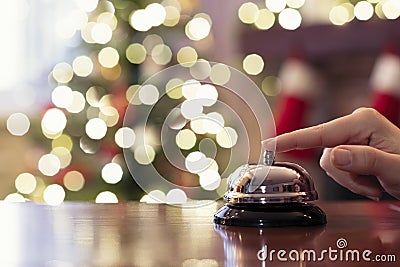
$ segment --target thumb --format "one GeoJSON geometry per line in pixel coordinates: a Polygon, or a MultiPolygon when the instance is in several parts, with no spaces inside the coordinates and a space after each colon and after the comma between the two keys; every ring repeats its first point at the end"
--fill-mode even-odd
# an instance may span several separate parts
{"type": "Polygon", "coordinates": [[[337,168],[341,170],[361,175],[375,175],[384,189],[389,192],[394,190],[396,192],[395,196],[398,197],[400,190],[400,180],[398,176],[400,172],[400,155],[388,153],[369,146],[351,145],[341,145],[332,149],[330,161],[337,168]]]}

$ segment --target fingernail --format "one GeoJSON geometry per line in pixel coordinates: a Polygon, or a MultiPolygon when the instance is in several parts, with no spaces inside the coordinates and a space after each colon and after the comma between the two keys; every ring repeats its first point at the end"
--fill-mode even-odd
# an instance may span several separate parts
{"type": "Polygon", "coordinates": [[[374,196],[365,196],[368,198],[375,201],[380,201],[380,197],[374,196]]]}
{"type": "Polygon", "coordinates": [[[262,143],[262,147],[265,149],[274,151],[275,149],[275,145],[276,139],[274,138],[269,138],[264,140],[260,143],[262,143]]]}
{"type": "Polygon", "coordinates": [[[340,165],[344,166],[346,165],[350,165],[352,161],[352,156],[350,151],[345,149],[338,148],[333,150],[333,163],[336,165],[340,165]]]}

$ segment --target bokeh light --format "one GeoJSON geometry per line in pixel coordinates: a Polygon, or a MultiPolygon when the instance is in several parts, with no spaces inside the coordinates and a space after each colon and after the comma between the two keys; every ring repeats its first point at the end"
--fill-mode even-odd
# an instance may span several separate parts
{"type": "Polygon", "coordinates": [[[85,99],[84,95],[80,92],[76,91],[73,91],[72,94],[72,100],[70,104],[66,108],[68,112],[73,113],[78,113],[82,111],[85,107],[86,102],[85,99]]]}
{"type": "Polygon", "coordinates": [[[136,64],[140,64],[144,62],[146,58],[147,53],[145,48],[142,44],[136,43],[131,43],[126,50],[126,57],[131,63],[136,64]]]}
{"type": "Polygon", "coordinates": [[[182,88],[183,82],[182,80],[177,78],[172,78],[174,79],[169,80],[166,85],[165,87],[166,93],[171,99],[179,99],[183,97],[182,88]]]}
{"type": "Polygon", "coordinates": [[[86,124],[85,129],[86,133],[91,139],[98,140],[102,139],[106,134],[107,132],[107,126],[105,122],[102,119],[98,118],[92,118],[94,119],[90,119],[86,124]]]}
{"type": "Polygon", "coordinates": [[[146,84],[139,89],[138,95],[141,102],[146,105],[153,105],[156,103],[157,103],[159,96],[159,92],[156,86],[155,86],[151,84],[146,84]]]}
{"type": "Polygon", "coordinates": [[[15,136],[22,136],[26,134],[29,131],[30,127],[30,121],[28,117],[23,113],[14,113],[9,116],[7,120],[7,129],[10,133],[11,134],[15,136]]]}
{"type": "Polygon", "coordinates": [[[187,46],[180,48],[178,52],[177,53],[177,59],[178,63],[185,67],[190,67],[194,65],[198,58],[198,55],[196,51],[193,47],[187,46]]]}
{"type": "Polygon", "coordinates": [[[259,11],[259,15],[254,24],[257,28],[261,30],[265,30],[269,29],[274,25],[275,21],[275,16],[272,12],[267,9],[260,9],[259,11]]]}
{"type": "Polygon", "coordinates": [[[145,9],[146,14],[150,24],[152,27],[156,27],[162,24],[163,24],[164,21],[166,17],[166,13],[165,9],[161,4],[157,3],[150,3],[145,9]]]}
{"type": "Polygon", "coordinates": [[[374,9],[372,5],[372,4],[367,1],[361,1],[357,3],[354,8],[354,14],[357,19],[363,21],[369,20],[373,15],[374,13],[374,9]]]}
{"type": "Polygon", "coordinates": [[[119,114],[117,109],[112,106],[105,106],[100,108],[99,118],[103,120],[106,123],[107,127],[112,127],[116,125],[118,123],[119,119],[119,114]]]}
{"type": "Polygon", "coordinates": [[[151,29],[152,25],[151,26],[151,22],[147,15],[147,12],[143,9],[137,9],[139,10],[135,10],[130,16],[130,24],[134,29],[138,31],[145,32],[151,29]]]}
{"type": "Polygon", "coordinates": [[[238,139],[238,135],[235,129],[234,129],[230,127],[224,127],[223,130],[219,131],[216,135],[216,140],[219,145],[224,148],[231,148],[236,145],[238,139]]]}
{"type": "Polygon", "coordinates": [[[4,200],[6,202],[13,202],[11,203],[20,202],[24,202],[26,201],[23,195],[22,195],[18,193],[11,193],[7,195],[4,200]]]}
{"type": "Polygon", "coordinates": [[[188,150],[192,148],[193,148],[196,143],[196,136],[194,132],[188,129],[184,129],[180,131],[179,131],[177,135],[176,136],[176,143],[180,149],[188,150]]]}
{"type": "Polygon", "coordinates": [[[67,148],[63,147],[56,147],[52,149],[51,154],[56,155],[60,162],[60,168],[65,168],[70,165],[72,158],[72,156],[70,152],[67,148]]]}
{"type": "Polygon", "coordinates": [[[43,193],[43,198],[45,202],[49,205],[55,206],[59,205],[64,201],[65,197],[65,192],[62,186],[61,186],[57,184],[52,184],[48,186],[47,186],[43,193]]]}
{"type": "Polygon", "coordinates": [[[193,99],[196,97],[197,93],[201,86],[201,84],[199,81],[195,80],[188,80],[184,82],[182,86],[182,93],[184,97],[188,100],[193,99]]]}
{"type": "Polygon", "coordinates": [[[266,7],[271,11],[275,13],[279,13],[279,12],[283,11],[286,6],[286,0],[265,0],[266,7]]]}
{"type": "Polygon", "coordinates": [[[214,85],[210,84],[202,84],[196,91],[196,95],[195,99],[197,100],[201,100],[198,102],[201,103],[202,106],[206,106],[209,107],[215,104],[218,98],[218,92],[214,85]]]}
{"type": "Polygon", "coordinates": [[[134,151],[134,157],[137,162],[142,165],[146,165],[150,164],[154,161],[156,154],[154,148],[150,145],[144,144],[146,145],[141,145],[137,147],[134,151]]]}
{"type": "Polygon", "coordinates": [[[96,23],[93,27],[91,32],[92,38],[95,42],[101,44],[105,44],[111,41],[112,37],[112,31],[111,27],[107,24],[103,23],[96,23]]]}
{"type": "Polygon", "coordinates": [[[131,147],[134,143],[135,141],[136,135],[133,129],[126,127],[121,127],[123,128],[119,128],[115,134],[115,141],[118,146],[122,148],[127,148],[131,147]]]}
{"type": "Polygon", "coordinates": [[[382,4],[382,11],[384,15],[387,19],[394,20],[400,17],[400,2],[397,0],[386,0],[388,1],[383,1],[379,2],[382,4]]]}
{"type": "Polygon", "coordinates": [[[278,77],[274,76],[266,76],[262,82],[261,88],[264,94],[268,96],[275,96],[279,94],[281,92],[282,88],[282,83],[280,79],[278,77]]]}
{"type": "Polygon", "coordinates": [[[170,48],[167,45],[163,44],[159,44],[155,46],[154,46],[152,50],[151,51],[151,56],[153,60],[156,64],[162,65],[166,65],[167,64],[171,61],[172,57],[172,52],[170,48]]]}
{"type": "Polygon", "coordinates": [[[300,8],[304,5],[305,1],[306,0],[286,0],[287,5],[292,8],[300,8]]]}
{"type": "Polygon", "coordinates": [[[78,7],[82,10],[89,13],[96,9],[96,8],[98,4],[98,0],[86,0],[84,1],[75,1],[78,7]]]}
{"type": "Polygon", "coordinates": [[[102,169],[101,173],[103,180],[107,183],[111,184],[115,184],[121,181],[123,175],[123,171],[120,165],[116,163],[111,162],[111,163],[106,164],[102,169]]]}
{"type": "Polygon", "coordinates": [[[188,22],[185,28],[185,32],[188,38],[192,40],[197,41],[201,40],[207,37],[209,34],[211,30],[211,25],[210,20],[209,20],[203,16],[195,16],[193,19],[188,22]]]}
{"type": "Polygon", "coordinates": [[[52,72],[53,77],[57,82],[62,83],[66,83],[70,82],[73,77],[73,68],[67,63],[63,62],[55,65],[52,72]]]}
{"type": "Polygon", "coordinates": [[[96,196],[95,203],[109,204],[113,204],[118,203],[118,197],[113,193],[109,191],[105,191],[101,192],[96,196]]]}
{"type": "Polygon", "coordinates": [[[290,30],[294,30],[300,27],[302,20],[302,18],[300,13],[298,10],[290,8],[285,8],[279,15],[278,20],[280,25],[285,29],[290,30]]]}
{"type": "Polygon", "coordinates": [[[108,68],[112,68],[116,66],[118,64],[119,60],[119,56],[118,52],[115,48],[111,47],[106,47],[102,49],[101,49],[98,55],[98,58],[99,62],[103,67],[108,68]]]}
{"type": "Polygon", "coordinates": [[[37,183],[36,179],[33,174],[27,173],[21,173],[23,174],[19,174],[15,180],[15,186],[18,191],[19,192],[23,194],[31,194],[36,188],[37,183]]]}
{"type": "Polygon", "coordinates": [[[75,58],[72,64],[72,66],[74,73],[78,76],[82,77],[86,77],[90,75],[92,73],[93,69],[93,63],[91,59],[89,57],[85,56],[79,56],[75,58]]]}
{"type": "Polygon", "coordinates": [[[199,174],[199,182],[201,187],[205,190],[210,191],[214,190],[218,188],[221,182],[221,178],[218,172],[214,170],[207,170],[199,174]]]}
{"type": "Polygon", "coordinates": [[[190,153],[189,154],[185,159],[185,166],[187,170],[191,173],[197,174],[202,172],[206,170],[209,165],[209,162],[203,152],[195,151],[190,153]]]}
{"type": "Polygon", "coordinates": [[[227,83],[230,79],[231,75],[231,72],[228,66],[224,64],[218,63],[211,67],[210,78],[211,81],[215,84],[219,85],[223,85],[227,83]]]}
{"type": "Polygon", "coordinates": [[[61,167],[61,163],[59,159],[56,155],[50,154],[45,154],[39,159],[38,166],[39,171],[43,174],[47,176],[53,176],[58,173],[61,167]]]}
{"type": "Polygon", "coordinates": [[[238,16],[241,21],[242,22],[246,24],[250,24],[254,23],[257,19],[259,15],[259,10],[256,4],[255,4],[251,2],[246,2],[241,5],[238,10],[238,16]]]}
{"type": "Polygon", "coordinates": [[[174,6],[165,6],[166,16],[164,21],[163,24],[168,27],[173,27],[179,23],[180,17],[180,10],[174,6]]]}
{"type": "Polygon", "coordinates": [[[222,131],[225,123],[223,116],[220,113],[216,112],[211,112],[206,115],[206,119],[203,122],[203,126],[209,134],[217,134],[218,132],[222,131]]]}
{"type": "Polygon", "coordinates": [[[116,17],[115,17],[113,13],[109,12],[104,12],[99,15],[98,14],[97,21],[99,23],[103,23],[108,25],[111,29],[113,31],[116,29],[118,21],[116,17]]]}
{"type": "Polygon", "coordinates": [[[67,120],[65,114],[60,110],[56,108],[52,108],[52,109],[47,110],[42,119],[41,124],[41,125],[43,132],[48,134],[53,135],[57,134],[63,131],[66,126],[67,120]]]}
{"type": "Polygon", "coordinates": [[[166,196],[166,203],[169,204],[183,204],[187,202],[187,197],[185,192],[181,189],[176,188],[174,189],[169,190],[166,196]]]}
{"type": "Polygon", "coordinates": [[[80,171],[70,171],[66,173],[63,179],[64,186],[69,190],[72,191],[79,191],[83,188],[85,183],[85,179],[82,173],[78,172],[80,171]]]}
{"type": "Polygon", "coordinates": [[[126,98],[129,103],[135,105],[141,105],[142,103],[140,99],[139,100],[139,96],[138,92],[141,87],[140,85],[137,84],[129,86],[126,92],[126,98]]]}
{"type": "Polygon", "coordinates": [[[57,138],[53,140],[52,141],[52,147],[53,149],[57,147],[64,147],[70,151],[71,151],[73,147],[73,143],[72,138],[68,135],[64,134],[62,135],[61,135],[57,138]]]}
{"type": "Polygon", "coordinates": [[[166,202],[166,197],[165,193],[160,190],[153,190],[149,192],[147,200],[147,203],[153,204],[164,203],[166,202]]]}
{"type": "Polygon", "coordinates": [[[256,75],[260,74],[263,71],[264,67],[264,61],[262,58],[262,57],[257,54],[249,54],[251,55],[247,55],[243,61],[243,68],[246,73],[250,75],[256,75]]]}
{"type": "Polygon", "coordinates": [[[211,68],[210,64],[207,60],[201,59],[199,59],[194,65],[190,67],[190,73],[193,78],[199,80],[204,80],[208,78],[210,76],[211,72],[211,68]]]}
{"type": "Polygon", "coordinates": [[[81,31],[81,36],[84,41],[89,44],[95,43],[95,42],[92,37],[92,31],[94,27],[97,24],[94,22],[90,22],[85,25],[85,26],[81,31]]]}
{"type": "Polygon", "coordinates": [[[190,120],[200,116],[203,114],[203,107],[201,104],[201,102],[193,100],[186,100],[182,103],[181,108],[181,113],[183,117],[190,120]]]}
{"type": "Polygon", "coordinates": [[[348,11],[344,6],[340,5],[341,6],[336,6],[332,8],[329,14],[329,18],[331,22],[335,25],[341,25],[345,24],[348,20],[349,19],[349,15],[348,11]]]}
{"type": "Polygon", "coordinates": [[[72,90],[69,86],[63,85],[59,85],[61,86],[58,86],[52,91],[51,98],[54,105],[60,108],[65,108],[69,106],[72,102],[73,97],[72,90]]]}

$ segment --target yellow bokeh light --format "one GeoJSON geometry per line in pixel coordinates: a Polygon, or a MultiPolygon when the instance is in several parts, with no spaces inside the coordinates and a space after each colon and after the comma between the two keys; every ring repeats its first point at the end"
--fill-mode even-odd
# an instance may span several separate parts
{"type": "Polygon", "coordinates": [[[135,85],[130,85],[126,92],[126,98],[128,102],[134,105],[138,105],[142,104],[141,99],[140,101],[138,92],[141,86],[137,84],[135,85]]]}
{"type": "Polygon", "coordinates": [[[140,64],[144,62],[146,58],[147,53],[145,47],[142,45],[138,43],[132,43],[134,44],[130,44],[126,50],[126,57],[131,63],[136,64],[140,64]]]}
{"type": "Polygon", "coordinates": [[[43,193],[43,198],[45,202],[49,205],[55,206],[59,205],[64,201],[65,197],[65,192],[62,186],[61,186],[57,184],[52,184],[48,186],[47,186],[43,193]]]}
{"type": "Polygon", "coordinates": [[[251,2],[245,2],[247,3],[243,3],[238,10],[238,16],[241,21],[242,22],[246,24],[250,24],[254,23],[257,19],[259,15],[259,10],[257,5],[251,2]]]}
{"type": "Polygon", "coordinates": [[[367,1],[373,4],[376,4],[383,1],[379,0],[369,0],[367,1]]]}
{"type": "Polygon", "coordinates": [[[58,157],[52,154],[45,154],[39,159],[38,166],[39,171],[43,174],[47,176],[53,176],[58,173],[61,167],[61,165],[60,161],[58,157]]]}
{"type": "Polygon", "coordinates": [[[166,85],[165,87],[166,93],[170,98],[175,99],[179,99],[183,97],[182,88],[183,82],[181,79],[177,78],[172,78],[174,79],[169,80],[166,85]]]}
{"type": "Polygon", "coordinates": [[[120,182],[123,176],[123,171],[120,165],[112,162],[107,164],[103,167],[101,172],[102,178],[106,183],[113,184],[120,182]]]}
{"type": "Polygon", "coordinates": [[[216,135],[216,140],[219,145],[224,148],[231,148],[236,145],[238,137],[236,130],[230,127],[224,127],[222,131],[218,132],[216,135]]]}
{"type": "Polygon", "coordinates": [[[229,67],[226,65],[221,63],[217,63],[211,67],[210,80],[214,83],[219,85],[223,85],[227,83],[230,80],[231,74],[229,67]]]}
{"type": "Polygon", "coordinates": [[[79,191],[83,188],[85,183],[85,179],[81,172],[75,171],[71,171],[67,173],[66,173],[63,179],[64,186],[69,190],[72,191],[79,191]]]}
{"type": "Polygon", "coordinates": [[[118,52],[115,48],[109,47],[105,47],[99,52],[98,57],[99,62],[103,67],[108,68],[112,68],[118,64],[119,60],[119,56],[118,52]]]}
{"type": "Polygon", "coordinates": [[[151,56],[153,60],[156,64],[162,65],[166,65],[167,64],[171,61],[172,57],[172,52],[170,48],[167,45],[163,44],[159,44],[155,46],[154,46],[152,50],[151,51],[151,56]]]}
{"type": "Polygon", "coordinates": [[[329,14],[329,18],[331,22],[335,25],[341,25],[345,24],[348,20],[349,19],[349,15],[348,11],[345,7],[341,6],[337,6],[332,8],[329,14]]]}
{"type": "Polygon", "coordinates": [[[86,133],[91,139],[98,140],[102,139],[106,134],[107,132],[107,126],[105,122],[102,119],[98,118],[95,118],[91,119],[86,123],[85,130],[86,133]]]}
{"type": "Polygon", "coordinates": [[[264,61],[262,58],[262,57],[257,54],[249,54],[251,55],[247,55],[243,61],[243,68],[246,73],[250,75],[256,75],[260,74],[263,71],[264,67],[264,61]]]}
{"type": "Polygon", "coordinates": [[[193,131],[192,131],[188,129],[184,129],[184,130],[179,131],[177,135],[176,136],[176,143],[179,148],[184,150],[188,150],[192,148],[193,148],[196,143],[197,138],[193,131]]]}
{"type": "Polygon", "coordinates": [[[72,100],[69,106],[66,107],[67,111],[71,113],[78,113],[82,111],[85,107],[86,102],[84,97],[83,94],[77,91],[73,91],[72,94],[72,100]]]}
{"type": "Polygon", "coordinates": [[[115,30],[117,26],[118,21],[116,17],[115,17],[113,13],[109,12],[102,12],[97,18],[97,22],[100,23],[104,23],[108,25],[112,30],[115,30]]]}
{"type": "Polygon", "coordinates": [[[36,179],[32,174],[28,173],[23,173],[18,175],[15,181],[15,186],[18,191],[23,194],[31,194],[36,188],[37,183],[36,179]]]}
{"type": "Polygon", "coordinates": [[[370,20],[368,19],[372,18],[374,11],[372,4],[366,1],[361,1],[357,3],[354,8],[354,14],[357,19],[363,21],[370,20]]]}
{"type": "Polygon", "coordinates": [[[53,68],[52,75],[55,80],[60,83],[66,83],[70,82],[73,77],[73,71],[72,67],[68,63],[62,62],[63,63],[59,63],[53,68]]]}
{"type": "Polygon", "coordinates": [[[267,9],[260,9],[258,18],[256,20],[254,23],[254,24],[257,28],[261,30],[265,30],[269,29],[274,25],[275,21],[275,16],[272,12],[267,9]]]}
{"type": "Polygon", "coordinates": [[[86,93],[86,100],[89,104],[90,106],[94,107],[98,107],[100,106],[100,102],[99,104],[101,98],[105,92],[106,91],[102,88],[97,86],[93,86],[89,88],[86,93]]]}
{"type": "Polygon", "coordinates": [[[163,24],[168,27],[173,27],[179,23],[180,17],[180,13],[179,9],[174,6],[167,6],[165,7],[166,15],[165,19],[163,23],[163,24]]]}
{"type": "Polygon", "coordinates": [[[275,96],[279,94],[281,92],[282,88],[282,84],[279,78],[274,76],[267,76],[262,82],[262,89],[263,93],[269,96],[275,96]]]}
{"type": "Polygon", "coordinates": [[[15,136],[22,136],[26,134],[29,130],[30,126],[30,121],[28,117],[23,113],[13,113],[8,117],[7,122],[7,129],[10,133],[11,134],[15,136]]]}
{"type": "Polygon", "coordinates": [[[300,8],[304,5],[305,1],[306,0],[286,0],[287,5],[292,8],[300,8]]]}
{"type": "Polygon", "coordinates": [[[93,27],[91,32],[91,36],[94,41],[95,42],[99,44],[105,44],[112,40],[112,31],[111,27],[107,24],[103,23],[96,23],[93,27]]]}
{"type": "Polygon", "coordinates": [[[298,10],[290,8],[287,8],[280,12],[280,13],[278,17],[279,24],[285,29],[290,30],[294,30],[300,27],[302,20],[302,18],[300,13],[298,10]]]}
{"type": "Polygon", "coordinates": [[[111,68],[103,67],[101,67],[101,73],[103,78],[107,80],[112,81],[117,80],[120,76],[122,72],[122,69],[120,64],[118,64],[111,68]]]}
{"type": "Polygon", "coordinates": [[[101,107],[100,110],[99,118],[106,122],[107,127],[112,127],[116,125],[118,123],[119,119],[119,114],[116,108],[115,108],[111,106],[104,106],[106,107],[101,107]]]}
{"type": "Polygon", "coordinates": [[[64,134],[53,140],[52,141],[52,147],[53,149],[57,147],[63,147],[71,151],[73,147],[73,143],[72,138],[68,135],[64,134]]]}
{"type": "Polygon", "coordinates": [[[42,119],[41,124],[42,130],[43,132],[51,135],[55,135],[63,131],[66,126],[67,120],[65,114],[60,110],[56,108],[52,108],[52,109],[47,110],[42,119]]]}
{"type": "Polygon", "coordinates": [[[271,11],[275,13],[278,13],[285,9],[286,5],[286,0],[265,0],[266,7],[271,11]]]}
{"type": "Polygon", "coordinates": [[[185,67],[191,67],[197,61],[198,57],[198,55],[196,51],[193,47],[187,46],[180,48],[177,54],[177,59],[178,63],[185,67]]]}
{"type": "Polygon", "coordinates": [[[88,76],[92,73],[93,69],[93,63],[91,59],[89,57],[85,56],[79,56],[75,58],[72,65],[73,69],[73,70],[77,76],[83,77],[87,77],[88,76]]]}
{"type": "Polygon", "coordinates": [[[207,37],[209,34],[211,30],[211,25],[210,21],[206,18],[202,16],[197,16],[199,17],[195,17],[187,23],[185,28],[185,32],[188,38],[195,41],[201,40],[207,37]]]}
{"type": "Polygon", "coordinates": [[[60,162],[60,168],[65,168],[70,165],[72,158],[72,156],[70,152],[67,148],[63,147],[54,147],[56,148],[52,149],[51,154],[56,155],[60,162]]]}
{"type": "Polygon", "coordinates": [[[152,146],[145,144],[146,145],[141,145],[137,147],[134,151],[134,157],[136,161],[140,164],[145,165],[151,164],[154,161],[155,157],[156,154],[154,149],[152,146]]]}
{"type": "Polygon", "coordinates": [[[95,203],[112,204],[118,203],[118,199],[116,195],[113,193],[109,191],[103,191],[105,192],[101,192],[96,196],[95,203]]]}

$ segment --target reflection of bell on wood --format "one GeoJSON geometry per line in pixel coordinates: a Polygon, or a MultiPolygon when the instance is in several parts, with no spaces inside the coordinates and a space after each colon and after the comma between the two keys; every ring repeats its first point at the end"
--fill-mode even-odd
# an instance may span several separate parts
{"type": "Polygon", "coordinates": [[[228,180],[228,190],[223,197],[227,203],[217,211],[214,217],[214,222],[221,225],[238,226],[268,227],[291,226],[300,226],[319,225],[326,224],[326,215],[320,208],[307,202],[319,199],[315,190],[313,182],[309,174],[300,166],[293,163],[273,161],[273,152],[265,151],[265,164],[247,164],[240,167],[234,172],[230,176],[228,180]]]}

